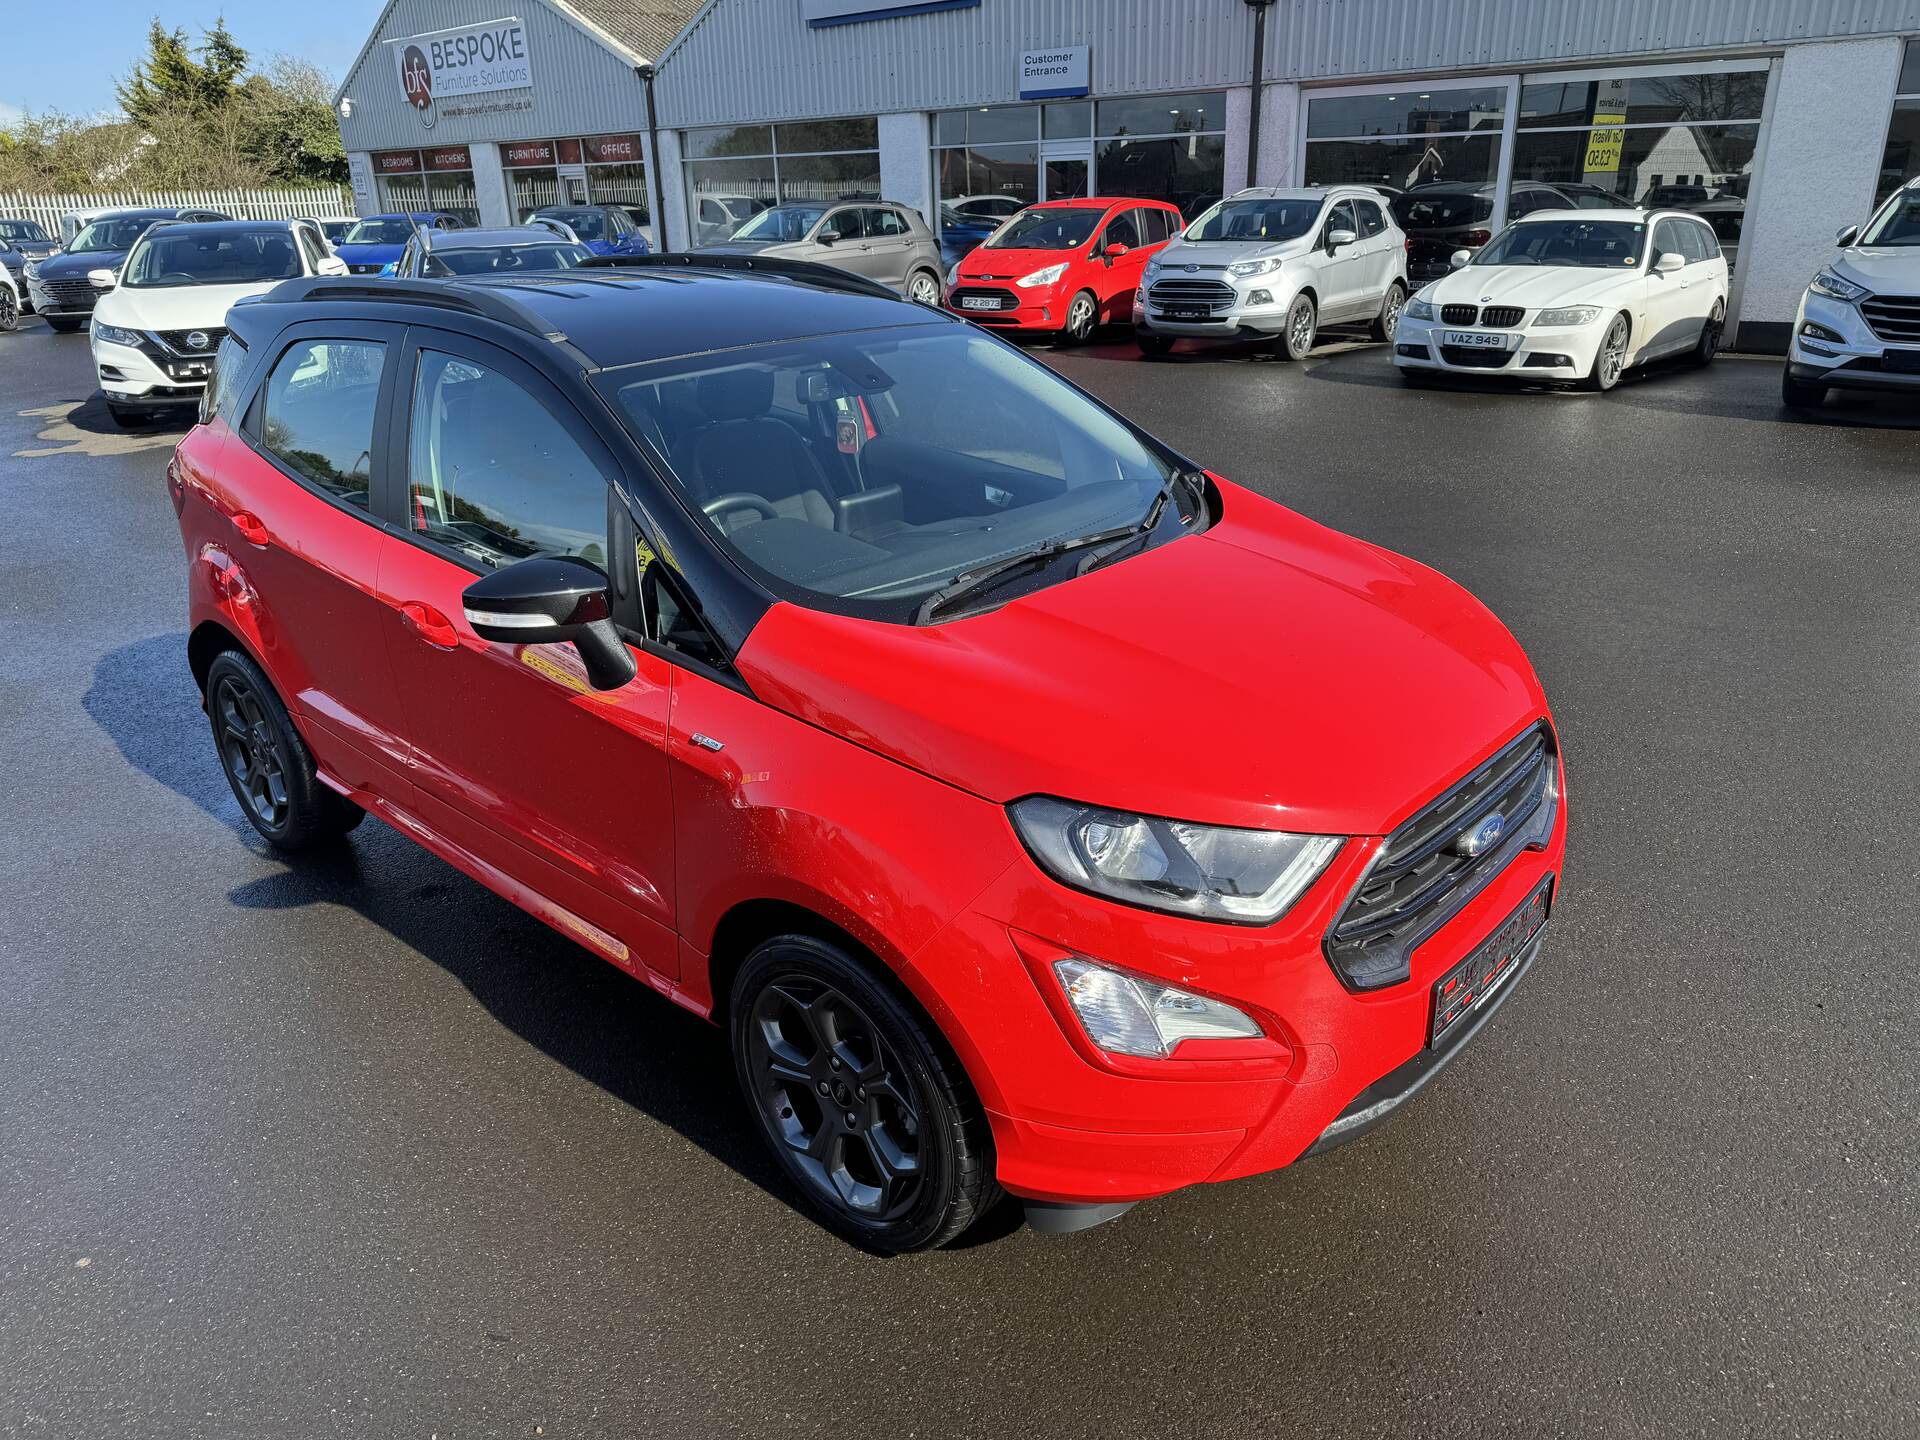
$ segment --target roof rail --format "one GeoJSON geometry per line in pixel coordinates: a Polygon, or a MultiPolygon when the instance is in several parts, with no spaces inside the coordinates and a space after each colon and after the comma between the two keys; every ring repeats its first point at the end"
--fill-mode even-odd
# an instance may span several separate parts
{"type": "Polygon", "coordinates": [[[817,287],[897,300],[903,299],[898,292],[874,280],[825,265],[796,260],[737,254],[711,254],[695,252],[669,252],[643,255],[596,255],[581,261],[579,268],[703,269],[753,272],[792,280],[817,287]]]}
{"type": "Polygon", "coordinates": [[[369,281],[359,277],[311,277],[285,282],[265,297],[278,304],[317,301],[354,301],[429,305],[465,311],[559,343],[568,339],[564,333],[555,330],[531,308],[490,288],[433,281],[422,282],[395,277],[369,281]]]}

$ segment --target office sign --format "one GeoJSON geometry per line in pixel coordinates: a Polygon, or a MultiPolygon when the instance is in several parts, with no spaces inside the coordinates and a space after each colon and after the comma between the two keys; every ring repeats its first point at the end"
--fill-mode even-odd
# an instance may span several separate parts
{"type": "Polygon", "coordinates": [[[898,3],[890,3],[886,0],[800,0],[802,16],[810,28],[822,28],[941,11],[977,7],[982,0],[902,0],[898,3]]]}
{"type": "Polygon", "coordinates": [[[399,84],[408,104],[428,117],[437,104],[463,97],[533,85],[527,29],[518,18],[506,18],[388,41],[394,56],[399,84]]]}
{"type": "Polygon", "coordinates": [[[640,138],[637,134],[586,136],[583,142],[587,162],[600,164],[639,163],[644,159],[640,138]]]}
{"type": "Polygon", "coordinates": [[[1077,46],[1021,51],[1018,55],[1018,97],[1023,100],[1084,96],[1090,93],[1090,46],[1077,46]]]}

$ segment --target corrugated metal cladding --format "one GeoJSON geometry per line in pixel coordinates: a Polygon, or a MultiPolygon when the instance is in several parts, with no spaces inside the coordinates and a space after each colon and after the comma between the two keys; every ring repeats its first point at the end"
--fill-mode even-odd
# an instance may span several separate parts
{"type": "Polygon", "coordinates": [[[342,142],[349,151],[644,130],[644,91],[629,63],[587,32],[539,0],[395,0],[382,17],[373,40],[343,84],[341,93],[353,100],[352,114],[341,121],[342,142]],[[516,17],[526,24],[534,87],[480,95],[459,103],[521,107],[468,116],[441,116],[430,131],[406,102],[387,41],[497,18],[516,17]]]}
{"type": "Polygon", "coordinates": [[[715,0],[662,57],[656,86],[662,124],[680,127],[759,120],[923,110],[1016,100],[1016,58],[1020,49],[1089,44],[1094,93],[1135,93],[1247,84],[1251,63],[1252,14],[1241,0],[986,0],[978,7],[817,29],[804,27],[796,0],[715,0]]]}
{"type": "Polygon", "coordinates": [[[1271,80],[1317,80],[1482,67],[1512,68],[1543,63],[1587,62],[1673,51],[1742,49],[1793,42],[1920,30],[1920,0],[1279,0],[1270,13],[1266,75],[1271,80]]]}

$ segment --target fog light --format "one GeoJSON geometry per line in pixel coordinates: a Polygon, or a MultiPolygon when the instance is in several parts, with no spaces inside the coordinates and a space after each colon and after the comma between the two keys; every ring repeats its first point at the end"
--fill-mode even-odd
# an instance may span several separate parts
{"type": "Polygon", "coordinates": [[[1249,1039],[1262,1037],[1263,1031],[1251,1017],[1224,1002],[1115,970],[1082,957],[1055,961],[1053,967],[1074,1012],[1095,1046],[1110,1053],[1157,1059],[1168,1058],[1183,1041],[1191,1039],[1249,1039]]]}
{"type": "Polygon", "coordinates": [[[1271,305],[1273,301],[1270,292],[1264,289],[1256,289],[1249,294],[1247,304],[1257,306],[1271,305]]]}
{"type": "Polygon", "coordinates": [[[1407,343],[1398,343],[1396,347],[1396,355],[1403,357],[1425,360],[1431,359],[1431,353],[1429,347],[1423,344],[1407,343]]]}
{"type": "Polygon", "coordinates": [[[1831,329],[1812,321],[1804,321],[1800,333],[1802,339],[1813,339],[1836,344],[1845,344],[1844,337],[1831,329]]]}

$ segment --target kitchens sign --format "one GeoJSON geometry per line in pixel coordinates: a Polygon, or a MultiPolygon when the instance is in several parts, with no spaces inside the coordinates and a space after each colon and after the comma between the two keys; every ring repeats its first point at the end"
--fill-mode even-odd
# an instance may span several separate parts
{"type": "Polygon", "coordinates": [[[399,84],[408,104],[415,108],[429,125],[437,103],[474,95],[533,86],[527,31],[521,19],[507,18],[388,41],[393,50],[399,84]]]}

